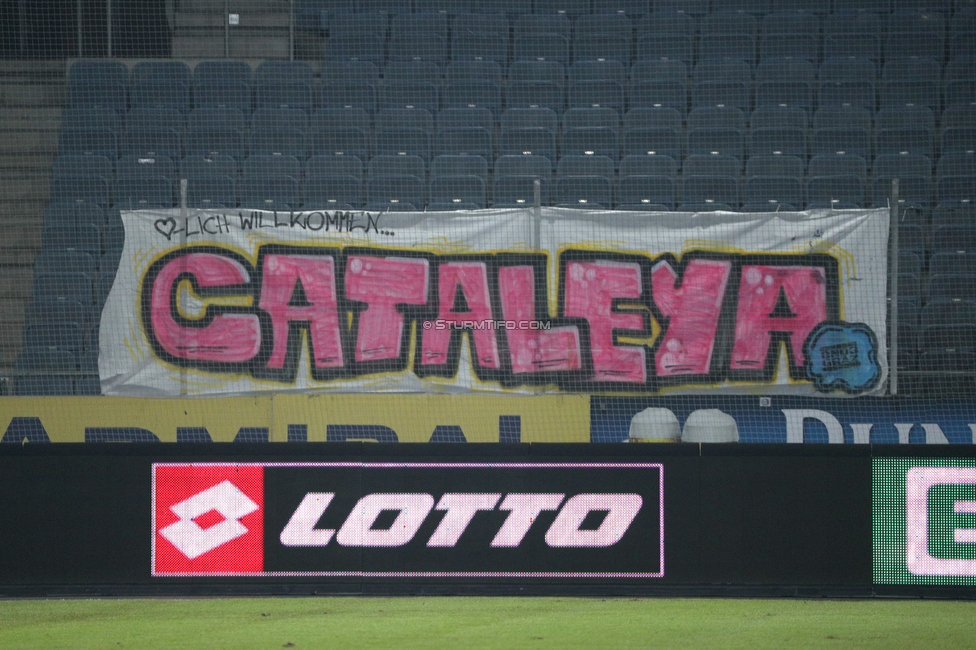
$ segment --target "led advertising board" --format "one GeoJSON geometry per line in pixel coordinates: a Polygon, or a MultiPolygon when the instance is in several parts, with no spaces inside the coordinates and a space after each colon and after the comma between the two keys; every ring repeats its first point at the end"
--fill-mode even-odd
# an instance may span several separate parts
{"type": "Polygon", "coordinates": [[[872,460],[873,542],[873,578],[877,585],[976,585],[976,458],[917,458],[877,457],[872,460]]]}
{"type": "Polygon", "coordinates": [[[523,462],[502,463],[452,462],[339,462],[307,463],[157,463],[153,465],[153,576],[264,576],[502,578],[656,578],[664,575],[664,477],[661,463],[523,462]]]}

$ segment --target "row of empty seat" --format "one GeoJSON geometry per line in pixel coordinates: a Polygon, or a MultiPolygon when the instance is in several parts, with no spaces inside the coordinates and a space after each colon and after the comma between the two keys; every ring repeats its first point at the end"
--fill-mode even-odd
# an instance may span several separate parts
{"type": "Polygon", "coordinates": [[[675,209],[679,189],[684,203],[715,203],[728,209],[802,209],[806,207],[863,207],[888,205],[892,179],[900,179],[901,205],[927,210],[934,205],[976,204],[976,154],[944,155],[934,176],[931,162],[926,156],[893,154],[877,157],[870,177],[863,157],[832,153],[815,156],[808,163],[793,155],[753,155],[744,165],[731,155],[694,154],[686,158],[679,177],[677,160],[665,155],[630,155],[617,162],[604,155],[567,154],[556,163],[541,155],[502,155],[490,167],[487,158],[469,154],[436,156],[429,166],[417,155],[376,155],[365,164],[356,156],[317,155],[303,162],[291,155],[255,155],[244,160],[243,168],[230,156],[202,156],[184,159],[180,164],[164,156],[151,158],[125,157],[116,164],[101,156],[61,156],[51,190],[52,199],[131,209],[173,207],[178,201],[177,177],[188,179],[188,207],[275,207],[279,209],[358,209],[424,209],[425,204],[455,204],[474,209],[498,205],[532,203],[535,179],[541,180],[541,201],[608,208],[653,204],[656,209],[675,209]]]}
{"type": "Polygon", "coordinates": [[[127,68],[119,62],[81,61],[72,66],[69,76],[71,108],[107,108],[118,112],[146,108],[170,108],[187,114],[192,108],[236,108],[247,114],[256,108],[361,108],[371,113],[383,108],[422,108],[434,112],[447,108],[483,107],[497,114],[504,108],[546,107],[562,113],[566,108],[607,107],[619,111],[637,107],[673,107],[683,113],[694,107],[731,106],[742,110],[773,105],[795,106],[811,112],[815,107],[854,106],[869,110],[906,105],[927,107],[933,110],[976,102],[976,58],[970,57],[944,63],[939,59],[917,55],[889,59],[881,66],[864,57],[829,58],[818,66],[801,59],[782,57],[764,60],[754,69],[743,61],[728,59],[702,62],[691,67],[678,60],[643,61],[628,67],[617,61],[585,61],[567,67],[557,61],[518,61],[505,68],[492,61],[457,62],[444,67],[425,61],[396,62],[381,69],[369,61],[325,62],[320,68],[318,81],[309,64],[302,62],[262,63],[255,72],[244,62],[201,62],[192,72],[183,62],[141,62],[134,67],[130,86],[127,68]]]}
{"type": "Polygon", "coordinates": [[[720,8],[700,18],[686,12],[660,11],[633,18],[622,12],[572,17],[565,13],[525,14],[511,18],[501,14],[459,14],[452,17],[446,13],[387,14],[382,12],[332,14],[322,27],[327,29],[326,56],[338,60],[398,61],[419,60],[438,62],[479,59],[496,61],[542,59],[564,62],[599,59],[625,62],[663,58],[687,61],[715,58],[735,58],[754,63],[759,58],[790,56],[814,61],[835,56],[865,56],[874,60],[903,56],[961,57],[976,53],[973,41],[974,15],[970,6],[952,15],[924,9],[903,9],[890,14],[841,10],[823,17],[809,11],[782,10],[759,17],[745,11],[720,8]]]}
{"type": "MultiPolygon", "coordinates": [[[[712,11],[740,11],[759,16],[782,10],[784,4],[772,0],[474,0],[297,0],[296,5],[296,16],[301,17],[303,27],[311,29],[327,25],[331,17],[351,13],[422,14],[437,13],[452,16],[465,13],[499,14],[514,18],[528,14],[563,15],[574,18],[591,14],[623,14],[634,18],[657,12],[678,12],[700,18],[712,11]]],[[[792,0],[786,5],[789,9],[822,15],[837,11],[862,11],[885,14],[905,10],[922,10],[938,12],[948,15],[966,9],[971,3],[967,0],[792,0]]]]}

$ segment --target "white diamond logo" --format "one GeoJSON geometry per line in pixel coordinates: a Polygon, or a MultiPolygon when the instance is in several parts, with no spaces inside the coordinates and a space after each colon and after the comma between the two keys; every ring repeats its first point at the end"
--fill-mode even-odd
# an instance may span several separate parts
{"type": "Polygon", "coordinates": [[[248,529],[240,522],[241,518],[257,510],[260,507],[229,480],[224,481],[171,506],[170,509],[180,520],[161,529],[160,534],[191,560],[247,533],[248,529]],[[224,519],[204,530],[194,519],[212,511],[219,513],[224,519]]]}

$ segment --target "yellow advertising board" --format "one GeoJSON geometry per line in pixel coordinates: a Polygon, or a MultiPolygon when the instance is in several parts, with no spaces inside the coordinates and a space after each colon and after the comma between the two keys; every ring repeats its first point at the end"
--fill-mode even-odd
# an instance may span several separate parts
{"type": "Polygon", "coordinates": [[[582,395],[526,396],[431,395],[423,394],[331,394],[327,395],[281,394],[271,397],[244,397],[197,399],[93,398],[5,398],[0,401],[0,434],[4,443],[53,442],[230,442],[235,441],[308,442],[368,440],[386,442],[588,442],[590,438],[589,396],[582,395]]]}

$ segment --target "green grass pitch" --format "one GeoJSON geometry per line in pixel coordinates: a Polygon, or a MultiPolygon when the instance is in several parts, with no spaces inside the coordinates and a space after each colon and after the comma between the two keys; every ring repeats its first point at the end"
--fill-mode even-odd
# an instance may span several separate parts
{"type": "Polygon", "coordinates": [[[21,600],[0,602],[0,648],[204,648],[208,650],[258,648],[410,648],[468,650],[483,648],[832,648],[976,648],[976,602],[901,600],[872,600],[866,601],[725,599],[416,597],[412,598],[346,598],[66,600],[21,600]]]}

